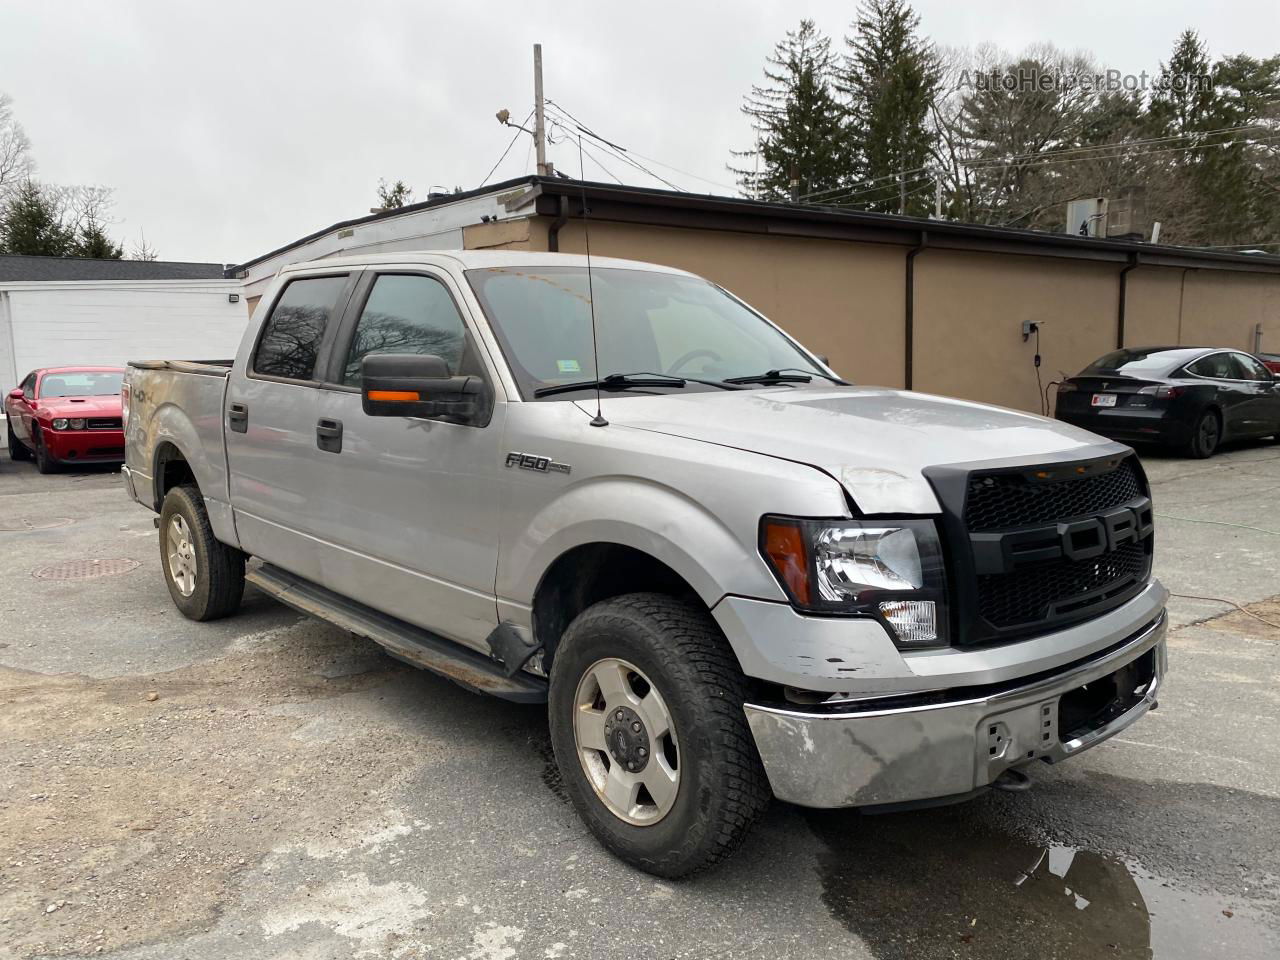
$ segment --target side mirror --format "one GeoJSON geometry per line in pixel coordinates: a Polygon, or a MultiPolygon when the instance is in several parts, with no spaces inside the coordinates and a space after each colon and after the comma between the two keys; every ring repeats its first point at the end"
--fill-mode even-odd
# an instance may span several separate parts
{"type": "Polygon", "coordinates": [[[25,395],[22,387],[15,387],[9,391],[8,395],[10,399],[22,399],[25,395]]]}
{"type": "Polygon", "coordinates": [[[409,417],[436,419],[462,423],[479,422],[487,391],[483,379],[475,376],[451,376],[446,362],[437,355],[373,354],[362,359],[362,404],[364,412],[370,416],[409,417]]]}

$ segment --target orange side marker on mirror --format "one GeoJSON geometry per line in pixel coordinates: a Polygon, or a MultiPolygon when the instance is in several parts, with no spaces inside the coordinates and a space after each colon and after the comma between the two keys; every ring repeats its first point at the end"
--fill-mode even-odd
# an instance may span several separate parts
{"type": "Polygon", "coordinates": [[[420,399],[420,394],[416,391],[378,390],[369,390],[368,397],[371,401],[382,402],[418,402],[420,399]]]}

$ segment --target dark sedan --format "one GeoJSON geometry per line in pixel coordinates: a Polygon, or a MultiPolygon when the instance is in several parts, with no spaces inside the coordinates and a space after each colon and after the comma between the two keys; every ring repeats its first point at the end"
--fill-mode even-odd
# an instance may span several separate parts
{"type": "Polygon", "coordinates": [[[1121,349],[1108,354],[1059,386],[1056,418],[1121,442],[1158,443],[1178,448],[1195,458],[1210,457],[1223,440],[1280,435],[1280,378],[1252,354],[1226,349],[1171,347],[1121,349]]]}

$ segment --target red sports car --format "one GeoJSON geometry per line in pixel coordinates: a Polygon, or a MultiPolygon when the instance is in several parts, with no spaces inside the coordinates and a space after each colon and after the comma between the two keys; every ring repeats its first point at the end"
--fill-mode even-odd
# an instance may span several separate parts
{"type": "Polygon", "coordinates": [[[62,463],[123,461],[124,457],[121,395],[124,368],[99,366],[45,367],[31,372],[18,387],[10,391],[5,400],[9,454],[12,460],[34,459],[41,474],[53,472],[62,463]]]}

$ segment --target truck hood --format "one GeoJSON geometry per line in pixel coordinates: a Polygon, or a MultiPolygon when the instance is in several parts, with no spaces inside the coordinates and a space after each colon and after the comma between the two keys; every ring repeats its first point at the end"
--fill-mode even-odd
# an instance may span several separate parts
{"type": "Polygon", "coordinates": [[[863,513],[939,513],[941,508],[922,470],[931,466],[1042,457],[1047,462],[1106,453],[1098,447],[1120,448],[1104,438],[1052,419],[978,403],[886,388],[848,386],[829,388],[773,388],[738,391],[605,398],[602,412],[611,424],[717,444],[811,465],[838,479],[863,513]]]}

